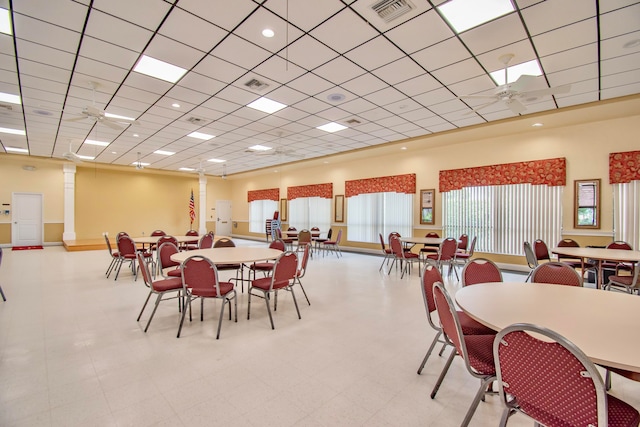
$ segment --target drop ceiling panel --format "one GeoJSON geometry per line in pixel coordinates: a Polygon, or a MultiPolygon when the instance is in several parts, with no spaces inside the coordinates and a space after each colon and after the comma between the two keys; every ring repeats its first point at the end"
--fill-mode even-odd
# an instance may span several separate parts
{"type": "Polygon", "coordinates": [[[359,46],[344,55],[354,62],[367,69],[372,70],[395,61],[403,57],[403,53],[384,36],[379,36],[359,46]]]}
{"type": "Polygon", "coordinates": [[[233,29],[243,21],[245,17],[258,8],[257,4],[250,0],[235,0],[224,5],[224,7],[211,7],[211,2],[208,0],[180,0],[178,7],[184,9],[229,31],[233,29]]]}
{"type": "Polygon", "coordinates": [[[226,61],[246,69],[250,69],[258,65],[272,55],[269,51],[238,37],[232,34],[222,41],[213,51],[213,55],[226,61]],[[243,52],[243,55],[238,55],[238,52],[243,52]]]}
{"type": "Polygon", "coordinates": [[[377,36],[379,34],[373,29],[362,19],[348,9],[344,9],[329,20],[312,30],[310,34],[326,45],[330,46],[339,53],[344,53],[377,36]]]}
{"type": "Polygon", "coordinates": [[[595,19],[589,19],[533,37],[533,41],[539,55],[544,57],[549,55],[592,43],[597,40],[597,29],[595,19]]]}
{"type": "Polygon", "coordinates": [[[517,13],[511,13],[481,26],[469,30],[461,34],[460,37],[467,47],[476,55],[491,51],[506,45],[512,44],[528,37],[517,13]]]}
{"type": "Polygon", "coordinates": [[[527,23],[527,27],[531,35],[536,35],[586,19],[596,16],[596,3],[590,0],[575,0],[570,2],[563,0],[546,0],[526,9],[522,13],[524,18],[527,23]]]}
{"type": "Polygon", "coordinates": [[[160,29],[159,33],[174,40],[204,52],[208,52],[216,46],[228,33],[227,31],[179,8],[176,8],[164,23],[160,29]]]}
{"type": "Polygon", "coordinates": [[[140,53],[152,36],[152,32],[139,26],[124,21],[96,10],[94,9],[90,15],[86,31],[86,34],[96,38],[140,53]]]}
{"type": "Polygon", "coordinates": [[[640,2],[636,3],[636,4],[603,14],[601,17],[601,37],[605,39],[636,31],[640,28],[640,2]]]}
{"type": "Polygon", "coordinates": [[[463,60],[469,57],[468,51],[460,41],[456,38],[451,38],[419,51],[412,56],[424,69],[430,71],[442,68],[446,66],[463,60]]]}
{"type": "Polygon", "coordinates": [[[17,13],[28,16],[77,32],[81,32],[83,24],[88,8],[77,3],[70,3],[59,0],[54,1],[28,0],[21,0],[13,3],[14,9],[17,13]]]}
{"type": "Polygon", "coordinates": [[[386,32],[385,35],[405,52],[410,54],[428,47],[455,36],[453,32],[447,24],[441,19],[436,11],[432,9],[427,12],[401,25],[386,32]],[[425,31],[428,32],[428,37],[424,37],[425,31]]]}
{"type": "Polygon", "coordinates": [[[411,59],[406,57],[388,64],[373,71],[372,73],[388,84],[393,85],[416,77],[424,73],[424,69],[418,65],[411,59]]]}

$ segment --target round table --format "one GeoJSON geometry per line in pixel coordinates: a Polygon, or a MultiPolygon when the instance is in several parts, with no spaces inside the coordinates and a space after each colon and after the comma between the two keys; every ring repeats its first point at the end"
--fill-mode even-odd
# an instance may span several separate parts
{"type": "Polygon", "coordinates": [[[443,238],[425,237],[401,237],[400,240],[403,244],[404,243],[423,244],[433,246],[439,246],[444,239],[443,238]]]}
{"type": "Polygon", "coordinates": [[[582,270],[584,273],[584,259],[593,259],[598,261],[598,273],[596,286],[600,288],[602,284],[602,270],[601,265],[603,261],[630,262],[635,263],[640,262],[640,251],[617,249],[578,247],[556,247],[551,250],[552,253],[575,258],[580,258],[582,262],[582,270]]]}
{"type": "Polygon", "coordinates": [[[238,264],[275,259],[279,257],[283,252],[279,250],[266,247],[255,247],[244,246],[240,247],[226,247],[185,251],[177,253],[171,256],[171,259],[176,262],[182,262],[189,257],[194,256],[202,256],[208,258],[216,264],[238,264]]]}
{"type": "Polygon", "coordinates": [[[487,283],[467,286],[457,291],[455,299],[462,310],[481,323],[497,331],[513,323],[530,323],[545,327],[555,331],[577,345],[594,363],[640,373],[640,341],[637,336],[637,329],[640,324],[640,297],[623,293],[581,287],[517,282],[487,283]]]}

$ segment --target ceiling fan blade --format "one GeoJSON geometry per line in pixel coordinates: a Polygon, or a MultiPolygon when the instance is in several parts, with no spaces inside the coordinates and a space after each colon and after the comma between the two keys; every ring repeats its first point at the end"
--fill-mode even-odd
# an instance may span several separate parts
{"type": "Polygon", "coordinates": [[[536,77],[531,75],[526,75],[522,74],[516,81],[510,85],[510,91],[521,92],[526,91],[526,88],[531,86],[535,81],[536,77]]]}
{"type": "Polygon", "coordinates": [[[458,99],[496,99],[496,96],[494,95],[465,95],[458,97],[458,99]]]}
{"type": "Polygon", "coordinates": [[[80,116],[78,117],[63,119],[63,121],[71,122],[75,122],[85,120],[89,117],[87,116],[80,116]]]}
{"type": "Polygon", "coordinates": [[[505,102],[507,106],[508,106],[510,110],[516,114],[520,114],[526,110],[526,108],[521,102],[516,99],[511,99],[506,101],[505,102]]]}
{"type": "Polygon", "coordinates": [[[523,92],[520,96],[527,97],[540,97],[550,95],[562,94],[569,93],[571,88],[570,83],[565,85],[532,91],[523,92]]]}
{"type": "Polygon", "coordinates": [[[99,122],[112,129],[118,130],[122,130],[124,128],[110,120],[101,119],[103,120],[99,120],[99,122]]]}

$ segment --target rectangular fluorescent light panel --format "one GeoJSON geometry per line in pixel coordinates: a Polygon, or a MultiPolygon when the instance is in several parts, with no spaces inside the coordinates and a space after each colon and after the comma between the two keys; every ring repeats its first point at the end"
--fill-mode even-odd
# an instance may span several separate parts
{"type": "Polygon", "coordinates": [[[88,139],[84,141],[86,144],[91,145],[106,147],[107,146],[111,143],[107,142],[106,142],[88,139]]]}
{"type": "Polygon", "coordinates": [[[105,116],[109,118],[119,119],[129,121],[136,121],[136,119],[135,118],[119,115],[114,114],[105,112],[105,116]]]}
{"type": "Polygon", "coordinates": [[[26,133],[24,130],[7,128],[0,127],[0,133],[14,134],[17,135],[26,135],[26,133]]]}
{"type": "Polygon", "coordinates": [[[182,171],[186,171],[191,172],[196,170],[193,168],[185,167],[180,167],[178,170],[182,171]]]}
{"type": "Polygon", "coordinates": [[[27,149],[20,148],[14,147],[5,147],[5,150],[8,152],[24,153],[28,153],[30,151],[27,149]]]}
{"type": "Polygon", "coordinates": [[[0,92],[0,102],[5,102],[15,104],[21,104],[21,100],[20,96],[11,94],[5,93],[0,92]]]}
{"type": "Polygon", "coordinates": [[[524,63],[515,65],[507,68],[508,82],[505,82],[505,73],[503,69],[492,72],[490,74],[494,81],[499,85],[516,82],[520,76],[525,75],[539,76],[543,74],[537,60],[532,60],[524,63]]]}
{"type": "Polygon", "coordinates": [[[170,156],[175,154],[175,152],[166,151],[162,150],[157,150],[153,153],[161,155],[170,156]]]}
{"type": "Polygon", "coordinates": [[[437,8],[451,25],[457,33],[460,33],[490,21],[504,15],[514,11],[513,3],[509,0],[451,0],[437,7],[437,8]]]}
{"type": "Polygon", "coordinates": [[[288,106],[273,100],[263,97],[261,97],[246,106],[269,114],[274,113],[288,106]]]}
{"type": "Polygon", "coordinates": [[[347,127],[337,123],[333,122],[320,126],[316,128],[327,132],[336,132],[347,128],[347,127]]]}
{"type": "Polygon", "coordinates": [[[187,135],[188,136],[194,138],[205,140],[209,140],[215,137],[214,135],[211,135],[199,132],[193,132],[187,135]]]}
{"type": "Polygon", "coordinates": [[[83,155],[76,154],[77,157],[83,160],[94,160],[95,158],[95,157],[83,155]]]}
{"type": "Polygon", "coordinates": [[[257,151],[267,151],[272,149],[272,147],[269,147],[261,145],[256,145],[248,147],[250,150],[257,151]]]}
{"type": "Polygon", "coordinates": [[[145,55],[143,55],[133,69],[136,72],[160,79],[168,82],[175,83],[187,72],[187,70],[177,66],[156,59],[145,55]]]}
{"type": "Polygon", "coordinates": [[[0,8],[0,32],[5,34],[12,35],[12,30],[11,19],[9,10],[2,8],[0,8]]]}
{"type": "Polygon", "coordinates": [[[217,163],[223,163],[227,160],[213,158],[211,159],[209,159],[208,162],[217,163]]]}
{"type": "Polygon", "coordinates": [[[136,162],[132,162],[131,165],[137,166],[135,165],[146,166],[150,166],[150,163],[141,162],[135,161],[136,162]]]}

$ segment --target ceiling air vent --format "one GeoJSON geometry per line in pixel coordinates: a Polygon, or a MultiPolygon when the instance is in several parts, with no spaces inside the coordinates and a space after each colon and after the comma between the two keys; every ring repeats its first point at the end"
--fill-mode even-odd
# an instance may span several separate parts
{"type": "Polygon", "coordinates": [[[252,90],[261,91],[265,89],[269,86],[267,83],[260,81],[256,79],[252,79],[245,83],[245,86],[252,90]]]}
{"type": "Polygon", "coordinates": [[[203,125],[208,122],[207,121],[207,120],[193,116],[190,117],[186,119],[186,121],[192,124],[199,125],[203,125]]]}
{"type": "Polygon", "coordinates": [[[414,5],[410,1],[406,0],[382,0],[373,4],[371,7],[384,21],[388,23],[413,9],[414,5]]]}

